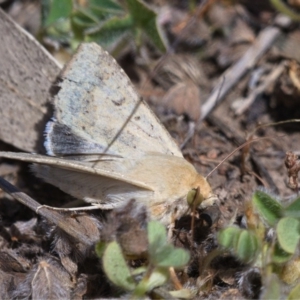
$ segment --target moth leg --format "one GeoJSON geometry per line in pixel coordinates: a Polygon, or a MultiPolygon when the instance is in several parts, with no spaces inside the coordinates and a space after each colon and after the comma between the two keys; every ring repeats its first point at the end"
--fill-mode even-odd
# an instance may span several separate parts
{"type": "Polygon", "coordinates": [[[175,222],[177,217],[176,214],[176,212],[172,212],[171,216],[170,220],[171,219],[169,224],[167,233],[168,241],[171,242],[172,240],[174,230],[175,226],[175,222]]]}
{"type": "Polygon", "coordinates": [[[46,205],[41,205],[36,208],[35,212],[38,213],[39,210],[43,208],[49,209],[52,210],[65,212],[70,211],[86,211],[100,209],[107,209],[107,207],[103,207],[100,205],[94,205],[83,207],[70,207],[66,208],[60,207],[54,207],[46,205]]]}
{"type": "Polygon", "coordinates": [[[217,195],[213,194],[208,198],[206,199],[200,204],[200,206],[202,209],[210,207],[217,203],[218,204],[219,199],[217,195]]]}

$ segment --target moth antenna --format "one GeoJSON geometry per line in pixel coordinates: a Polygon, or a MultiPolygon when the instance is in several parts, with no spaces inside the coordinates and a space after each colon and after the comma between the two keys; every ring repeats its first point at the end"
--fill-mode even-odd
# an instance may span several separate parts
{"type": "Polygon", "coordinates": [[[266,127],[281,125],[283,124],[294,123],[300,122],[300,119],[290,119],[288,120],[287,120],[276,122],[267,123],[258,125],[249,135],[250,136],[251,136],[259,129],[266,127]]]}
{"type": "Polygon", "coordinates": [[[256,142],[262,140],[270,139],[274,139],[276,137],[259,137],[246,142],[239,146],[225,157],[226,158],[222,159],[220,163],[209,172],[205,178],[206,179],[216,170],[218,169],[220,165],[221,165],[227,160],[234,154],[239,150],[248,145],[254,142],[256,142]]]}

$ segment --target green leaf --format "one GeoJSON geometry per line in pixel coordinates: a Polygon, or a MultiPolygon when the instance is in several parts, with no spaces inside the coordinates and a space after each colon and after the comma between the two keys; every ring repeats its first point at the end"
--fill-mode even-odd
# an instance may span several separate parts
{"type": "Polygon", "coordinates": [[[152,19],[147,23],[145,23],[143,27],[144,31],[152,42],[160,51],[165,52],[166,50],[166,40],[163,35],[163,33],[161,29],[158,25],[156,19],[152,19]]]}
{"type": "Polygon", "coordinates": [[[166,46],[163,38],[162,33],[156,21],[156,13],[146,5],[143,1],[137,0],[126,0],[127,6],[130,14],[136,27],[141,28],[152,42],[159,50],[164,51],[166,50],[166,46]]]}
{"type": "Polygon", "coordinates": [[[283,208],[281,204],[270,196],[270,195],[262,191],[256,191],[253,196],[252,201],[254,205],[258,212],[263,218],[270,226],[274,226],[278,220],[283,214],[283,208]]]}
{"type": "Polygon", "coordinates": [[[50,6],[50,10],[48,16],[46,17],[45,24],[46,27],[61,20],[61,19],[65,19],[69,17],[71,14],[73,7],[73,5],[72,0],[52,0],[50,6]]]}
{"type": "Polygon", "coordinates": [[[245,262],[249,262],[254,259],[258,252],[259,248],[259,242],[257,237],[251,232],[247,230],[242,229],[235,227],[229,227],[220,231],[218,235],[218,241],[221,246],[230,251],[240,259],[245,262]]]}
{"type": "Polygon", "coordinates": [[[156,18],[156,13],[146,5],[146,4],[141,1],[137,0],[126,0],[127,7],[130,14],[134,20],[135,24],[141,27],[143,27],[152,20],[156,18]]]}
{"type": "Polygon", "coordinates": [[[135,289],[133,293],[134,297],[139,299],[144,297],[146,293],[151,291],[151,290],[164,284],[168,280],[169,276],[169,274],[168,269],[162,268],[155,268],[151,273],[149,277],[145,276],[138,284],[135,289]]]}
{"type": "Polygon", "coordinates": [[[293,255],[289,253],[288,253],[282,249],[278,243],[276,243],[272,254],[272,260],[274,263],[281,264],[286,262],[291,259],[291,258],[293,255]]]}
{"type": "Polygon", "coordinates": [[[160,267],[164,267],[169,268],[167,267],[181,268],[185,266],[188,262],[190,258],[189,254],[186,250],[182,249],[175,248],[171,245],[163,247],[163,250],[156,254],[154,258],[153,259],[155,260],[155,264],[160,267]]]}
{"type": "Polygon", "coordinates": [[[146,266],[142,266],[140,267],[139,267],[135,269],[133,269],[131,273],[133,276],[141,274],[146,272],[147,271],[147,267],[146,266]]]}
{"type": "Polygon", "coordinates": [[[222,230],[218,233],[218,241],[221,246],[227,249],[233,249],[237,243],[238,239],[241,229],[240,229],[236,227],[229,227],[222,230]]]}
{"type": "Polygon", "coordinates": [[[129,269],[123,256],[121,248],[116,241],[112,241],[114,242],[109,243],[106,248],[103,255],[103,267],[106,274],[110,281],[114,283],[117,286],[122,288],[126,290],[133,291],[136,285],[132,277],[129,269]]]}
{"type": "Polygon", "coordinates": [[[295,286],[289,294],[287,298],[289,300],[299,300],[300,298],[300,284],[299,284],[295,286]]]}
{"type": "Polygon", "coordinates": [[[72,15],[72,24],[73,24],[84,29],[84,28],[88,28],[93,27],[99,24],[101,20],[99,16],[94,15],[92,11],[88,9],[84,8],[79,8],[79,9],[75,11],[72,15]]]}
{"type": "Polygon", "coordinates": [[[238,258],[245,262],[249,262],[253,260],[257,254],[257,253],[259,249],[259,243],[257,237],[252,233],[246,230],[242,230],[239,235],[238,242],[235,248],[235,251],[238,258]]]}
{"type": "Polygon", "coordinates": [[[188,252],[183,249],[177,249],[172,245],[168,243],[167,234],[166,229],[164,225],[157,221],[152,221],[148,223],[148,227],[149,255],[151,263],[155,266],[164,267],[168,268],[169,267],[180,268],[184,266],[188,262],[190,257],[188,252]]]}
{"type": "Polygon", "coordinates": [[[103,242],[102,242],[101,241],[97,243],[95,249],[96,253],[99,258],[101,258],[104,253],[105,249],[107,245],[107,243],[103,242]]]}
{"type": "Polygon", "coordinates": [[[85,40],[90,42],[92,41],[96,42],[105,48],[109,48],[111,46],[119,43],[126,38],[128,40],[132,32],[131,27],[132,29],[132,21],[129,15],[122,18],[118,17],[113,17],[106,21],[98,28],[94,28],[86,32],[87,36],[85,40]]]}
{"type": "Polygon", "coordinates": [[[276,229],[278,240],[278,241],[282,249],[288,253],[292,253],[291,254],[295,253],[297,246],[299,242],[299,222],[297,219],[289,217],[288,217],[280,219],[277,225],[277,231],[276,229]]]}
{"type": "Polygon", "coordinates": [[[164,268],[155,268],[155,270],[151,273],[150,277],[147,282],[146,289],[148,292],[157,287],[161,286],[166,283],[169,277],[169,273],[168,269],[164,268]]]}
{"type": "Polygon", "coordinates": [[[285,208],[285,215],[288,216],[298,218],[300,218],[300,198],[297,198],[289,205],[285,208]]]}
{"type": "Polygon", "coordinates": [[[90,1],[88,6],[77,6],[73,16],[74,20],[72,21],[79,26],[92,27],[100,26],[103,22],[113,17],[124,17],[125,13],[121,6],[120,6],[114,2],[110,1],[90,1]]]}
{"type": "Polygon", "coordinates": [[[89,0],[89,6],[94,9],[108,13],[112,13],[114,14],[119,13],[124,11],[121,5],[115,1],[107,0],[100,0],[102,1],[96,0],[89,0]]]}
{"type": "Polygon", "coordinates": [[[96,42],[108,50],[116,54],[133,41],[139,46],[143,40],[142,39],[146,34],[153,45],[162,51],[165,51],[165,46],[166,42],[160,28],[156,23],[156,13],[140,0],[126,0],[122,1],[106,0],[87,0],[80,6],[80,2],[69,0],[42,0],[42,21],[44,28],[43,34],[54,40],[66,43],[73,48],[81,42],[96,42]]]}
{"type": "Polygon", "coordinates": [[[150,221],[148,224],[147,230],[149,246],[149,255],[153,257],[155,257],[156,253],[160,251],[167,245],[167,233],[166,229],[164,225],[157,221],[150,221]]]}

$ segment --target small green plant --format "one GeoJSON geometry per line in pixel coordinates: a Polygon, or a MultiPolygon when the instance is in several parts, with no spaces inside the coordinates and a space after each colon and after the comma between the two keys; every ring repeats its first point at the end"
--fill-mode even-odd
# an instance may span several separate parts
{"type": "MultiPolygon", "coordinates": [[[[116,241],[105,243],[99,242],[96,247],[96,251],[99,257],[102,257],[103,269],[110,281],[119,287],[127,291],[131,292],[134,298],[139,298],[143,297],[157,287],[164,285],[169,280],[169,268],[172,267],[176,269],[184,267],[188,263],[190,256],[184,249],[176,248],[168,242],[167,233],[164,225],[156,221],[150,221],[147,228],[148,246],[148,257],[146,265],[132,270],[127,263],[120,246],[116,241]]],[[[179,292],[182,298],[183,295],[191,296],[189,291],[185,290],[180,291],[170,292],[169,293],[174,296],[178,296],[179,292]]]]}
{"type": "Polygon", "coordinates": [[[141,0],[127,0],[123,1],[105,0],[63,0],[42,0],[42,37],[47,37],[53,40],[63,42],[69,44],[74,50],[80,42],[96,42],[108,50],[117,52],[117,51],[134,42],[137,47],[141,46],[146,37],[157,49],[163,52],[166,50],[166,41],[163,36],[162,32],[156,21],[156,13],[141,0]]]}
{"type": "Polygon", "coordinates": [[[287,206],[283,206],[274,196],[264,191],[259,190],[255,192],[250,203],[246,209],[247,225],[247,229],[243,229],[233,226],[224,229],[219,232],[218,237],[219,244],[227,251],[229,251],[243,262],[252,264],[260,269],[264,286],[263,299],[279,299],[282,292],[280,287],[284,284],[289,284],[291,288],[288,299],[300,299],[300,259],[299,254],[300,224],[300,198],[296,198],[292,203],[287,206]]]}

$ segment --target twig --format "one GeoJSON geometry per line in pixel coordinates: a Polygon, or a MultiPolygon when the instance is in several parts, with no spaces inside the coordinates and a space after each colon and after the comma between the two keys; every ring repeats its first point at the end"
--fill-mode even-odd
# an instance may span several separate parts
{"type": "Polygon", "coordinates": [[[87,245],[93,245],[97,241],[98,237],[90,237],[85,234],[81,231],[82,224],[75,222],[71,222],[71,218],[67,218],[63,215],[53,210],[50,210],[42,206],[36,201],[24,193],[19,190],[4,179],[0,176],[0,188],[4,191],[11,195],[14,199],[36,212],[40,215],[45,218],[52,223],[59,227],[71,236],[77,239],[81,242],[87,245]]]}
{"type": "Polygon", "coordinates": [[[264,80],[262,84],[258,85],[246,98],[242,99],[242,102],[240,106],[234,110],[236,115],[240,115],[244,113],[252,104],[255,100],[259,94],[263,93],[270,85],[272,83],[279,77],[284,70],[285,66],[285,61],[284,61],[278,65],[264,80]]]}
{"type": "Polygon", "coordinates": [[[170,267],[169,270],[170,276],[172,281],[174,285],[176,290],[180,290],[184,288],[183,287],[179,280],[175,271],[173,267],[170,267]]]}
{"type": "Polygon", "coordinates": [[[195,133],[196,125],[194,121],[190,121],[188,125],[189,127],[188,132],[186,136],[186,137],[183,142],[180,146],[181,151],[184,147],[185,147],[189,140],[193,137],[195,133]]]}
{"type": "Polygon", "coordinates": [[[247,51],[242,58],[231,67],[225,71],[221,78],[219,83],[215,87],[213,91],[207,100],[203,105],[201,109],[201,114],[200,119],[202,120],[206,118],[207,116],[218,103],[222,101],[224,97],[233,87],[257,62],[260,57],[269,49],[281,32],[280,28],[269,26],[264,29],[258,36],[256,41],[247,51]]]}

